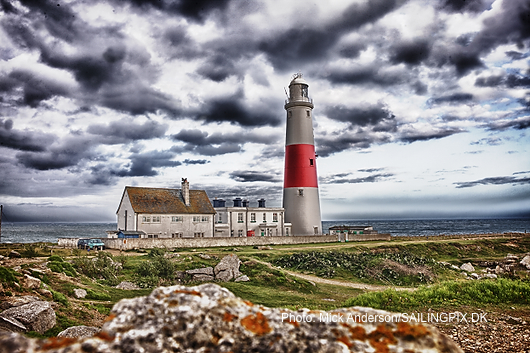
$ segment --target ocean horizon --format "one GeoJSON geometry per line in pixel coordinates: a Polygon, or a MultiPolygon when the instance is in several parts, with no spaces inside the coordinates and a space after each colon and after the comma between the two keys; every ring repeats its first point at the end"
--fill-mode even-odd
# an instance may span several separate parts
{"type": "MultiPolygon", "coordinates": [[[[512,219],[411,219],[389,220],[352,220],[322,221],[323,234],[329,233],[329,227],[337,225],[370,225],[380,233],[388,233],[394,236],[427,236],[442,235],[499,233],[516,232],[525,233],[530,230],[530,218],[516,218],[512,219]]],[[[117,224],[113,222],[92,223],[86,222],[7,222],[2,222],[0,243],[12,243],[57,242],[58,238],[97,238],[106,237],[106,231],[117,229],[117,224]]]]}

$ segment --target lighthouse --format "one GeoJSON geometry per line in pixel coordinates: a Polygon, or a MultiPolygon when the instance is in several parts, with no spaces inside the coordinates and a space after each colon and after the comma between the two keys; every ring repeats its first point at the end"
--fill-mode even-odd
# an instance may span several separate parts
{"type": "Polygon", "coordinates": [[[285,159],[283,205],[285,212],[285,221],[292,224],[292,234],[296,236],[313,235],[321,235],[322,231],[316,161],[312,120],[313,103],[308,94],[308,85],[300,73],[294,75],[289,87],[289,95],[285,105],[287,113],[285,159]]]}

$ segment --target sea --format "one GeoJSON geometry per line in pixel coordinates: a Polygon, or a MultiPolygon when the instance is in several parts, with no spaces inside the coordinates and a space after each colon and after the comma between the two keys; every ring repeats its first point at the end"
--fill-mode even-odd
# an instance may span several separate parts
{"type": "MultiPolygon", "coordinates": [[[[460,234],[477,234],[519,232],[530,232],[530,219],[460,219],[412,220],[360,220],[322,221],[323,233],[329,233],[329,227],[337,225],[365,226],[369,225],[380,233],[388,233],[394,236],[426,236],[460,234]]],[[[116,223],[43,223],[7,222],[3,221],[1,225],[0,243],[10,243],[57,242],[59,238],[97,238],[106,237],[106,231],[118,229],[116,223]]]]}

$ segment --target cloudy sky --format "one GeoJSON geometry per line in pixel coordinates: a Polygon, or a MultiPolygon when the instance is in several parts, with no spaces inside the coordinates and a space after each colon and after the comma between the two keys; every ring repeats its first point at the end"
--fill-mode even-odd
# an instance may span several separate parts
{"type": "Polygon", "coordinates": [[[0,0],[0,200],[8,221],[113,221],[124,186],[179,187],[182,176],[188,178],[192,189],[205,189],[211,198],[248,198],[253,206],[263,196],[269,206],[281,206],[285,133],[285,90],[295,72],[303,73],[314,102],[314,128],[323,220],[467,217],[530,217],[530,3],[526,0],[351,0],[301,1],[267,0],[119,0],[93,1],[0,0]]]}

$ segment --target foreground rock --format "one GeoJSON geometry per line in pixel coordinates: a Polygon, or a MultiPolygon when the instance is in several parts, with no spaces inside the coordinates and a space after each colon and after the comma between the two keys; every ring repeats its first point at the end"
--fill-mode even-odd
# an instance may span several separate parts
{"type": "Polygon", "coordinates": [[[79,339],[55,338],[42,341],[27,338],[18,334],[0,333],[0,353],[18,351],[31,353],[46,349],[48,353],[112,352],[306,352],[463,352],[455,343],[432,326],[399,321],[399,315],[373,309],[357,307],[329,312],[301,310],[295,312],[285,309],[273,309],[255,305],[236,297],[226,289],[214,284],[204,284],[196,287],[173,286],[156,288],[149,296],[122,300],[115,305],[101,332],[92,337],[79,339]],[[370,322],[370,316],[379,322],[370,322]],[[357,323],[349,318],[361,321],[357,323]]]}
{"type": "Polygon", "coordinates": [[[56,315],[49,302],[43,301],[32,301],[32,302],[22,305],[10,308],[0,313],[0,325],[6,330],[16,332],[36,331],[41,334],[56,325],[56,315]]]}
{"type": "Polygon", "coordinates": [[[91,337],[100,332],[101,330],[100,328],[89,326],[72,326],[74,327],[70,327],[63,331],[58,334],[57,337],[78,338],[91,337]]]}

